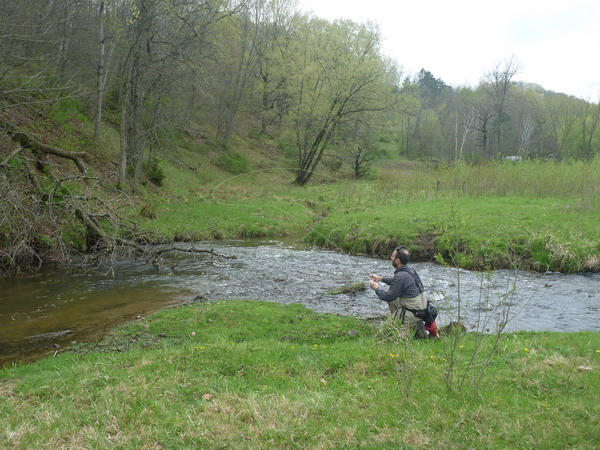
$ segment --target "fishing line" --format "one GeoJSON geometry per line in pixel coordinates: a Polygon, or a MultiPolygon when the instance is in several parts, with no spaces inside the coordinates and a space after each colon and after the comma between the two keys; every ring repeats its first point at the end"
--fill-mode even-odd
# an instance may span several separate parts
{"type": "MultiPolygon", "coordinates": [[[[272,204],[260,203],[261,204],[243,203],[230,203],[222,201],[216,196],[216,192],[224,185],[238,178],[254,174],[279,170],[287,172],[301,170],[300,168],[288,167],[275,167],[277,168],[258,169],[233,176],[221,182],[214,186],[211,192],[211,197],[216,204],[223,206],[261,208],[269,207],[305,226],[309,230],[321,238],[339,253],[346,256],[350,262],[352,267],[361,273],[363,269],[358,264],[358,262],[352,259],[352,254],[342,249],[328,237],[317,230],[311,223],[307,223],[301,218],[272,204]]],[[[308,173],[325,177],[335,181],[343,181],[343,179],[326,174],[314,171],[308,171],[308,173]]],[[[371,309],[376,306],[375,297],[371,303],[371,309]]],[[[371,314],[376,312],[372,309],[371,314]]]]}
{"type": "MultiPolygon", "coordinates": [[[[232,176],[214,186],[211,192],[211,197],[216,204],[223,206],[239,207],[262,208],[269,207],[283,215],[289,217],[298,223],[302,224],[311,232],[318,236],[332,248],[336,250],[340,254],[346,256],[350,262],[350,266],[359,273],[363,272],[363,269],[359,262],[353,259],[351,251],[346,251],[341,248],[327,236],[322,233],[314,227],[312,223],[308,223],[300,217],[273,204],[263,203],[239,203],[227,202],[218,198],[217,193],[221,187],[239,178],[256,174],[274,171],[283,171],[290,172],[300,170],[299,168],[289,167],[277,167],[273,168],[259,169],[232,176]]],[[[372,299],[369,303],[370,309],[369,313],[373,316],[381,312],[376,310],[378,304],[379,304],[377,295],[372,295],[372,299]]],[[[321,176],[334,181],[345,181],[344,179],[320,172],[310,171],[311,174],[321,176]]]]}

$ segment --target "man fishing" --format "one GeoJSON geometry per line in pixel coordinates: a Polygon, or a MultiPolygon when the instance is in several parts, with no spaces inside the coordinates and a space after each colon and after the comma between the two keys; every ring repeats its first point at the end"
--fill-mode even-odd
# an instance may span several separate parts
{"type": "Polygon", "coordinates": [[[380,299],[388,303],[392,318],[400,320],[403,327],[415,329],[415,338],[427,338],[427,331],[430,337],[437,337],[435,320],[428,319],[425,323],[423,318],[427,317],[428,302],[424,294],[423,284],[415,270],[407,265],[410,259],[410,255],[406,247],[400,246],[393,251],[390,257],[392,264],[396,269],[393,277],[384,277],[370,273],[370,286],[380,299]],[[378,285],[380,281],[390,286],[387,291],[378,285]]]}

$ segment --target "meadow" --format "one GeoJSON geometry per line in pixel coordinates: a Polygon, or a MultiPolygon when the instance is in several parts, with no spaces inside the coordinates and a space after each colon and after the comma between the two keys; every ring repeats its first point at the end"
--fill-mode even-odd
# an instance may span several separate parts
{"type": "MultiPolygon", "coordinates": [[[[354,318],[317,314],[299,305],[282,305],[257,301],[231,301],[191,305],[167,310],[112,330],[96,342],[59,349],[33,364],[16,364],[0,369],[0,448],[353,448],[443,447],[492,448],[600,448],[598,433],[600,422],[600,334],[596,332],[563,333],[531,332],[483,335],[475,333],[454,334],[435,340],[417,341],[401,339],[394,323],[371,324],[354,318]]],[[[435,164],[395,158],[379,161],[367,179],[353,180],[325,170],[304,187],[293,185],[294,170],[273,142],[254,146],[251,138],[232,142],[231,151],[216,150],[206,143],[161,150],[162,186],[154,186],[151,178],[125,192],[114,192],[115,163],[118,159],[118,133],[108,128],[100,145],[65,126],[65,135],[54,137],[56,146],[90,153],[92,175],[101,175],[107,201],[131,215],[155,241],[272,237],[302,240],[349,253],[387,256],[396,244],[408,245],[416,258],[475,269],[512,268],[565,272],[600,271],[600,161],[500,161],[478,164],[435,164]]],[[[67,114],[66,122],[87,120],[67,114]]]]}
{"type": "Polygon", "coordinates": [[[313,313],[301,306],[252,301],[232,301],[193,305],[164,311],[115,330],[100,341],[27,365],[0,370],[0,448],[357,448],[434,448],[530,448],[542,445],[547,448],[594,448],[600,445],[597,431],[600,424],[600,338],[598,333],[506,333],[496,342],[494,336],[455,335],[433,340],[417,341],[397,339],[384,324],[370,325],[358,319],[313,313]]]}
{"type": "Polygon", "coordinates": [[[213,171],[194,175],[172,166],[168,167],[165,185],[169,195],[146,193],[154,217],[143,221],[143,226],[167,237],[188,240],[296,235],[300,239],[349,253],[385,256],[398,244],[407,245],[418,259],[438,261],[472,269],[516,268],[540,271],[559,271],[567,273],[600,271],[600,158],[589,162],[558,162],[539,160],[515,162],[499,162],[477,165],[459,164],[434,166],[406,160],[381,161],[372,178],[364,180],[339,179],[332,175],[318,174],[312,184],[301,188],[292,184],[293,170],[272,166],[234,176],[213,171]]]}

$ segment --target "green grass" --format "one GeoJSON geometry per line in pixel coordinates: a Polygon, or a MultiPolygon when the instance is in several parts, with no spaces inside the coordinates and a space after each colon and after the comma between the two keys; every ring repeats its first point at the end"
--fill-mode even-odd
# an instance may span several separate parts
{"type": "Polygon", "coordinates": [[[568,202],[555,198],[489,197],[481,198],[463,197],[454,199],[405,202],[389,200],[387,207],[349,209],[339,214],[332,214],[317,225],[310,239],[321,244],[333,246],[351,252],[384,255],[389,253],[397,243],[409,244],[417,251],[423,236],[429,237],[435,251],[445,256],[459,259],[463,267],[484,269],[506,267],[517,267],[540,270],[557,270],[565,272],[575,272],[585,270],[598,271],[600,266],[596,256],[600,254],[600,237],[597,224],[599,216],[597,212],[581,210],[569,211],[568,202]]]}
{"type": "Polygon", "coordinates": [[[380,168],[376,180],[351,181],[319,176],[321,182],[299,187],[292,184],[293,172],[275,166],[235,176],[224,172],[210,171],[211,179],[200,173],[201,182],[188,171],[171,168],[165,180],[165,190],[151,199],[157,219],[144,221],[144,226],[151,227],[165,235],[199,239],[299,235],[312,242],[346,252],[385,256],[399,243],[410,246],[415,253],[432,260],[435,254],[449,262],[471,269],[518,268],[542,271],[551,270],[569,273],[584,271],[600,271],[600,229],[597,225],[600,214],[600,181],[595,174],[600,173],[600,158],[589,163],[526,162],[522,164],[497,163],[479,166],[459,165],[435,168],[408,161],[394,161],[395,167],[380,168]]]}
{"type": "MultiPolygon", "coordinates": [[[[28,365],[0,371],[0,448],[116,447],[121,448],[259,448],[422,447],[519,448],[535,446],[593,448],[600,445],[597,430],[600,425],[600,335],[596,333],[517,333],[504,336],[486,371],[479,391],[467,382],[462,390],[446,388],[444,377],[452,353],[457,371],[470,378],[471,374],[465,369],[477,337],[464,334],[453,354],[450,337],[432,341],[406,341],[386,339],[380,329],[353,318],[314,314],[302,306],[246,301],[196,305],[164,311],[116,330],[92,350],[81,348],[78,353],[62,354],[28,365]]],[[[493,337],[484,337],[483,349],[491,347],[493,337]]]]}

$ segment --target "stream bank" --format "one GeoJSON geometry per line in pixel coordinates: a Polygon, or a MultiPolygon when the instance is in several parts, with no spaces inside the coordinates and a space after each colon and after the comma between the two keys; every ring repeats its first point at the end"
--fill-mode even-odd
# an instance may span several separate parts
{"type": "MultiPolygon", "coordinates": [[[[225,259],[205,254],[172,253],[165,256],[160,271],[141,261],[123,261],[116,264],[113,275],[89,275],[48,270],[37,274],[0,281],[0,320],[4,324],[0,332],[0,364],[51,355],[74,342],[98,340],[111,327],[149,314],[163,308],[187,303],[197,297],[205,301],[245,299],[257,299],[285,303],[301,303],[316,312],[352,316],[364,319],[379,318],[387,313],[387,306],[369,289],[332,295],[331,291],[359,282],[368,283],[368,273],[391,274],[393,269],[387,260],[347,255],[314,247],[271,240],[206,241],[194,245],[198,248],[211,249],[223,255],[234,255],[237,259],[225,259]]],[[[460,308],[461,320],[471,330],[490,332],[507,319],[507,331],[529,330],[574,332],[583,330],[600,332],[600,274],[566,274],[499,270],[483,273],[445,267],[432,263],[414,263],[424,282],[428,296],[436,303],[440,311],[439,324],[455,321],[460,308]]]]}

